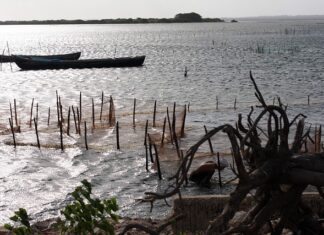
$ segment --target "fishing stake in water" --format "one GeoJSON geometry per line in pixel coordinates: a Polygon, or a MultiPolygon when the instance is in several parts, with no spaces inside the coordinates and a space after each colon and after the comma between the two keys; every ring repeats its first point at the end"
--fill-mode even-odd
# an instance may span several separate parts
{"type": "Polygon", "coordinates": [[[154,106],[153,119],[153,127],[156,127],[155,118],[156,120],[156,106],[157,102],[155,99],[154,106]]]}
{"type": "Polygon", "coordinates": [[[84,121],[84,133],[85,137],[84,135],[85,139],[85,144],[86,150],[88,150],[87,137],[87,128],[86,121],[84,121]]]}
{"type": "Polygon", "coordinates": [[[37,123],[36,118],[34,118],[34,123],[36,135],[37,141],[37,145],[40,150],[40,144],[38,132],[37,123]]]}
{"type": "Polygon", "coordinates": [[[116,125],[116,136],[117,146],[117,150],[120,150],[119,137],[119,123],[117,120],[116,125]]]}

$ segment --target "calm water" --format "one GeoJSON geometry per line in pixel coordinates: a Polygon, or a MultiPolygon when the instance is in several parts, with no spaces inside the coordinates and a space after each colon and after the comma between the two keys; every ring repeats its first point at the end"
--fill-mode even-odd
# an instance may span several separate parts
{"type": "MultiPolygon", "coordinates": [[[[173,101],[180,106],[190,103],[190,112],[187,116],[186,138],[182,140],[181,147],[184,151],[204,134],[203,124],[210,128],[225,123],[234,124],[238,113],[248,113],[250,105],[257,104],[249,77],[249,70],[253,71],[256,81],[270,103],[278,94],[288,104],[291,115],[302,112],[308,115],[307,122],[315,124],[323,124],[324,108],[324,21],[294,21],[243,22],[236,24],[223,23],[211,24],[102,25],[36,26],[0,26],[0,49],[5,48],[8,40],[11,54],[50,54],[82,51],[82,58],[95,58],[146,55],[145,65],[141,68],[27,71],[21,71],[14,65],[2,65],[0,101],[0,199],[0,223],[6,222],[15,209],[23,207],[40,220],[58,215],[60,210],[70,199],[67,195],[84,179],[88,179],[94,186],[94,193],[101,198],[116,196],[121,207],[121,214],[132,216],[160,216],[169,213],[170,208],[158,203],[151,214],[148,205],[138,204],[136,199],[141,198],[145,191],[163,190],[167,180],[158,181],[156,174],[145,170],[144,133],[143,128],[146,119],[152,120],[154,100],[158,103],[158,122],[164,119],[166,107],[172,108],[173,101]],[[71,105],[78,106],[79,93],[81,92],[85,119],[91,119],[91,99],[94,98],[97,114],[100,106],[101,92],[105,93],[105,102],[111,94],[115,100],[117,120],[121,122],[121,151],[116,150],[114,129],[98,129],[89,133],[90,151],[85,151],[83,139],[73,133],[71,137],[64,136],[65,143],[69,146],[64,152],[53,148],[38,149],[29,145],[37,143],[34,130],[28,126],[30,107],[33,97],[39,108],[40,137],[42,144],[59,144],[59,133],[55,123],[56,89],[61,98],[65,108],[71,105]],[[23,132],[17,135],[17,141],[26,144],[14,150],[12,145],[7,145],[12,136],[2,132],[8,127],[9,104],[17,100],[18,116],[23,132]],[[137,100],[136,129],[132,127],[133,98],[137,100]],[[47,118],[48,106],[52,111],[52,125],[47,129],[47,118]],[[183,77],[185,65],[188,69],[188,77],[183,77]],[[237,101],[237,110],[232,109],[235,97],[237,101]],[[307,105],[307,95],[310,95],[311,106],[307,105]],[[220,109],[215,109],[217,95],[220,109]]],[[[217,193],[228,193],[233,186],[227,186],[220,190],[215,182],[212,189],[199,189],[192,184],[183,191],[188,194],[217,193]]],[[[162,161],[164,179],[177,168],[177,161],[162,161]]],[[[229,147],[222,136],[213,140],[215,149],[222,152],[228,152],[229,147]]],[[[224,175],[227,180],[231,177],[230,170],[226,169],[224,175]]],[[[208,145],[203,145],[200,152],[209,152],[208,145]]],[[[150,128],[151,133],[158,130],[150,128]]]]}

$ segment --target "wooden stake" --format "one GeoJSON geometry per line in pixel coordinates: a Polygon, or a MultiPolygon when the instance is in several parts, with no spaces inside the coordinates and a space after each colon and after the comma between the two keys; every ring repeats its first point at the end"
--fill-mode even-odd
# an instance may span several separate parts
{"type": "Polygon", "coordinates": [[[87,128],[86,121],[84,121],[84,130],[85,140],[85,144],[86,150],[88,150],[87,137],[87,128]]]}
{"type": "Polygon", "coordinates": [[[50,106],[48,109],[48,117],[47,124],[49,127],[50,123],[50,106]]]}
{"type": "MultiPolygon", "coordinates": [[[[213,154],[214,153],[213,148],[211,141],[210,137],[209,139],[208,137],[209,148],[210,146],[210,152],[213,154]]],[[[206,126],[204,124],[205,134],[209,133],[208,132],[206,126]]]]}
{"type": "Polygon", "coordinates": [[[146,120],[145,131],[144,140],[144,144],[146,147],[147,143],[147,139],[148,125],[148,120],[146,120]]]}
{"type": "Polygon", "coordinates": [[[149,146],[145,145],[145,152],[146,156],[145,154],[146,158],[146,171],[148,172],[149,171],[148,166],[148,147],[149,146]]]}
{"type": "Polygon", "coordinates": [[[59,101],[58,92],[56,89],[56,100],[57,114],[57,121],[58,125],[57,123],[58,127],[60,124],[60,113],[59,108],[60,110],[59,101]]]}
{"type": "MultiPolygon", "coordinates": [[[[81,123],[82,117],[82,94],[80,91],[79,105],[80,109],[79,118],[79,123],[81,123]]],[[[79,130],[80,132],[80,129],[79,130]]]]}
{"type": "Polygon", "coordinates": [[[36,122],[38,122],[38,102],[36,105],[36,122]]]}
{"type": "Polygon", "coordinates": [[[169,128],[170,135],[171,141],[172,145],[173,143],[173,134],[170,120],[168,106],[167,108],[167,117],[169,128]]]}
{"type": "Polygon", "coordinates": [[[70,107],[69,105],[68,114],[67,128],[67,135],[70,136],[70,107]]]}
{"type": "Polygon", "coordinates": [[[310,105],[310,95],[308,95],[308,105],[310,105]]]}
{"type": "Polygon", "coordinates": [[[160,180],[162,180],[162,175],[160,165],[158,153],[157,149],[156,144],[153,144],[156,158],[155,157],[156,161],[158,174],[160,180]]]}
{"type": "Polygon", "coordinates": [[[163,131],[161,139],[161,146],[163,146],[164,142],[165,134],[166,120],[166,116],[164,119],[163,127],[163,131]]]}
{"type": "Polygon", "coordinates": [[[77,121],[74,108],[72,104],[72,109],[74,120],[76,134],[78,134],[78,130],[77,121]]]}
{"type": "Polygon", "coordinates": [[[153,127],[156,127],[155,121],[156,117],[156,105],[157,101],[155,99],[154,106],[153,119],[153,127]]]}
{"type": "Polygon", "coordinates": [[[63,110],[60,95],[59,98],[59,106],[60,116],[59,114],[60,118],[60,121],[63,125],[64,121],[63,114],[63,110]]]}
{"type": "Polygon", "coordinates": [[[15,120],[16,127],[18,127],[18,121],[17,112],[16,99],[14,99],[14,106],[15,120]]]}
{"type": "Polygon", "coordinates": [[[13,114],[11,102],[9,102],[10,110],[10,117],[12,121],[13,119],[13,114]]]}
{"type": "Polygon", "coordinates": [[[117,146],[117,150],[120,150],[119,139],[119,123],[117,120],[116,125],[116,136],[117,146]]]}
{"type": "Polygon", "coordinates": [[[37,144],[37,145],[40,150],[40,144],[38,132],[37,123],[36,118],[34,118],[35,132],[36,132],[37,144]]]}
{"type": "Polygon", "coordinates": [[[101,99],[101,103],[100,116],[100,122],[102,119],[103,108],[104,98],[104,92],[102,91],[101,99]]]}
{"type": "Polygon", "coordinates": [[[188,110],[186,111],[190,112],[190,101],[188,104],[188,110]]]}
{"type": "Polygon", "coordinates": [[[184,108],[184,112],[182,124],[181,129],[181,136],[183,139],[184,135],[185,124],[186,116],[187,109],[185,104],[184,108]]]}
{"type": "Polygon", "coordinates": [[[32,122],[33,110],[34,98],[32,98],[31,110],[30,115],[30,123],[29,127],[31,128],[32,122]]]}
{"type": "Polygon", "coordinates": [[[81,120],[80,117],[78,106],[76,112],[77,110],[77,118],[78,124],[77,122],[78,130],[78,134],[81,135],[81,131],[80,124],[81,126],[80,121],[81,120]]]}
{"type": "Polygon", "coordinates": [[[64,151],[63,138],[63,129],[62,122],[59,122],[60,134],[60,140],[61,150],[64,151]]]}
{"type": "Polygon", "coordinates": [[[234,104],[234,110],[236,110],[236,106],[237,100],[235,97],[234,104]]]}
{"type": "Polygon", "coordinates": [[[16,143],[14,130],[13,125],[11,118],[9,118],[9,122],[12,134],[13,138],[14,148],[16,148],[16,143]]]}
{"type": "Polygon", "coordinates": [[[112,126],[112,122],[113,110],[113,103],[112,96],[110,96],[109,105],[109,116],[108,121],[109,119],[109,126],[112,126]]]}
{"type": "Polygon", "coordinates": [[[221,175],[220,165],[219,152],[217,152],[217,159],[218,171],[218,175],[220,188],[222,188],[222,184],[221,175]]]}
{"type": "Polygon", "coordinates": [[[150,155],[151,163],[154,163],[154,160],[152,150],[152,142],[149,134],[147,134],[149,142],[149,151],[150,155]]]}
{"type": "Polygon", "coordinates": [[[219,101],[218,103],[218,97],[216,95],[216,110],[218,110],[218,105],[219,101]]]}
{"type": "Polygon", "coordinates": [[[92,97],[92,127],[94,130],[95,126],[95,111],[94,104],[94,100],[92,97]]]}
{"type": "Polygon", "coordinates": [[[133,125],[135,128],[135,120],[136,106],[136,98],[134,98],[133,112],[133,125]]]}

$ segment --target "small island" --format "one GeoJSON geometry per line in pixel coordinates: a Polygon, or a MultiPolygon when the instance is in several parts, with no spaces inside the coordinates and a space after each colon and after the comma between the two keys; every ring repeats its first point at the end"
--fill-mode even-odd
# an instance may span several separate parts
{"type": "Polygon", "coordinates": [[[93,20],[84,20],[80,19],[72,20],[67,20],[63,19],[57,20],[42,20],[20,21],[0,21],[0,25],[38,25],[61,24],[133,24],[156,23],[185,23],[208,22],[224,22],[224,20],[217,18],[203,18],[197,13],[192,12],[190,13],[181,13],[177,14],[174,18],[129,18],[105,19],[93,20]]]}

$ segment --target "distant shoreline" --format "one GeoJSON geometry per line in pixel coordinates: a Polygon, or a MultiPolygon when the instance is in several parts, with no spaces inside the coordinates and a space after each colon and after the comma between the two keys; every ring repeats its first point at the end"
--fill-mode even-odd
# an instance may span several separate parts
{"type": "Polygon", "coordinates": [[[225,22],[224,20],[217,18],[202,18],[202,19],[198,21],[192,20],[188,20],[169,18],[155,19],[157,18],[139,18],[133,19],[131,18],[127,19],[122,18],[118,19],[112,19],[90,20],[80,20],[82,19],[74,20],[41,20],[19,21],[0,21],[0,25],[52,25],[57,24],[61,25],[82,24],[131,24],[164,23],[196,23],[215,22],[220,23],[225,22]]]}

